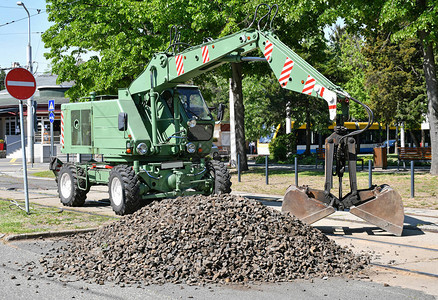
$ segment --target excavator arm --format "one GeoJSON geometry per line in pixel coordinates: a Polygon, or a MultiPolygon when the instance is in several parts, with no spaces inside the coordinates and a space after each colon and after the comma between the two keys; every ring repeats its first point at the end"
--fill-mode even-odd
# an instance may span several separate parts
{"type": "Polygon", "coordinates": [[[258,48],[262,51],[269,66],[279,81],[280,87],[296,92],[324,99],[328,105],[331,120],[334,120],[336,116],[337,100],[347,98],[348,94],[329,80],[287,46],[279,40],[272,30],[265,30],[248,28],[241,31],[216,40],[211,40],[201,45],[190,47],[180,53],[170,53],[166,52],[155,54],[148,66],[129,88],[130,95],[142,94],[153,91],[160,92],[165,89],[188,81],[225,63],[232,62],[241,62],[245,60],[245,55],[258,48]]]}
{"type": "MultiPolygon", "coordinates": [[[[278,9],[277,4],[271,7],[263,3],[257,7],[253,21],[249,27],[239,32],[195,46],[188,45],[184,51],[178,51],[187,44],[179,42],[179,35],[175,29],[173,41],[171,32],[171,42],[167,51],[155,54],[146,68],[128,89],[118,92],[130,94],[133,99],[145,99],[150,105],[152,129],[152,144],[157,145],[157,122],[155,112],[157,98],[162,91],[176,86],[229,62],[240,62],[252,59],[244,56],[258,48],[263,53],[267,64],[275,75],[282,88],[322,99],[327,102],[331,121],[336,119],[335,132],[325,141],[326,156],[325,183],[323,191],[303,187],[291,186],[285,193],[282,210],[293,214],[302,220],[310,224],[339,210],[349,209],[352,213],[381,228],[397,235],[401,235],[404,216],[401,198],[396,191],[386,185],[358,191],[356,176],[356,150],[354,136],[366,130],[373,122],[372,111],[329,80],[278,39],[271,27],[278,9]],[[349,101],[354,101],[362,105],[369,114],[368,126],[364,129],[349,133],[342,124],[348,117],[349,101]],[[351,191],[346,195],[342,195],[342,177],[348,165],[351,191]],[[333,184],[334,172],[339,177],[339,198],[330,193],[333,184]],[[251,28],[257,17],[258,9],[264,5],[269,11],[258,20],[257,28],[251,28]]],[[[180,118],[175,115],[175,120],[180,118]]]]}

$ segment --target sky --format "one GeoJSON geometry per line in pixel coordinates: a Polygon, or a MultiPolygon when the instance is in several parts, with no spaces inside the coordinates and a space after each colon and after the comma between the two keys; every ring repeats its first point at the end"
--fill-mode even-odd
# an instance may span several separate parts
{"type": "MultiPolygon", "coordinates": [[[[16,0],[0,0],[0,68],[10,68],[13,62],[18,62],[24,67],[27,63],[28,27],[28,16],[25,10],[22,6],[18,6],[16,0]]],[[[35,62],[33,66],[34,72],[38,66],[37,72],[39,73],[50,69],[49,62],[44,58],[43,53],[49,50],[44,48],[44,44],[41,39],[41,34],[51,26],[47,19],[48,15],[45,11],[46,5],[45,0],[22,0],[30,14],[31,32],[32,60],[35,62]],[[38,15],[37,9],[42,10],[38,15]]]]}

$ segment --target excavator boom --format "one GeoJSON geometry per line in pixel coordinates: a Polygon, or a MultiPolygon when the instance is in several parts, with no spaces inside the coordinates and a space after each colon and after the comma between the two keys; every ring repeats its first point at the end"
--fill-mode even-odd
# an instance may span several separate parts
{"type": "MultiPolygon", "coordinates": [[[[119,90],[119,95],[129,95],[138,103],[150,103],[151,111],[155,111],[156,100],[163,91],[176,86],[226,63],[243,61],[246,54],[259,48],[282,88],[322,99],[327,102],[330,118],[340,120],[334,134],[326,140],[326,163],[325,186],[323,191],[299,187],[292,187],[287,190],[283,203],[283,211],[292,213],[306,222],[311,223],[332,213],[337,209],[341,210],[350,208],[352,213],[388,231],[399,235],[403,226],[403,207],[400,197],[395,190],[388,188],[374,188],[360,193],[357,188],[356,175],[356,155],[353,135],[361,132],[347,133],[342,121],[348,118],[348,108],[350,100],[358,102],[368,111],[372,124],[372,112],[367,106],[362,104],[329,80],[278,39],[271,26],[278,11],[278,5],[259,4],[256,10],[253,21],[249,27],[241,31],[215,40],[209,39],[201,45],[191,46],[180,42],[176,27],[168,49],[164,52],[155,54],[146,68],[132,83],[129,88],[119,90]],[[333,168],[337,168],[335,174],[341,179],[348,163],[351,192],[345,196],[336,197],[330,193],[333,179],[333,168]],[[269,11],[258,20],[257,28],[253,28],[258,12],[262,6],[269,11]],[[367,197],[370,192],[373,197],[367,197]],[[179,48],[186,47],[183,51],[179,48]]],[[[152,114],[151,122],[152,128],[152,148],[158,144],[156,115],[152,114]]]]}

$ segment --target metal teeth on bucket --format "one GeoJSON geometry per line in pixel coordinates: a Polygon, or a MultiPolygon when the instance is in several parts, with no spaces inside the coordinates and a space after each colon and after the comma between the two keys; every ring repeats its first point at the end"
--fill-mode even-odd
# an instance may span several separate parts
{"type": "MultiPolygon", "coordinates": [[[[350,207],[350,212],[368,222],[379,227],[384,230],[397,236],[401,236],[403,230],[404,212],[402,200],[399,194],[393,189],[387,185],[382,185],[373,189],[359,190],[359,199],[361,199],[361,204],[350,207]]],[[[282,212],[289,212],[305,223],[310,224],[330,215],[335,212],[335,208],[324,203],[324,191],[312,189],[305,187],[290,186],[287,190],[284,197],[282,207],[282,212]]]]}

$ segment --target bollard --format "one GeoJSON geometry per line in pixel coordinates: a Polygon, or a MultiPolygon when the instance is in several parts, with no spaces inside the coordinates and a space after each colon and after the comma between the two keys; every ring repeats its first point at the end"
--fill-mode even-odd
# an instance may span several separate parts
{"type": "Polygon", "coordinates": [[[266,181],[266,185],[270,184],[269,183],[268,176],[268,156],[265,156],[265,171],[266,181]]]}
{"type": "Polygon", "coordinates": [[[372,162],[370,159],[368,162],[369,181],[369,188],[373,187],[372,186],[372,162]]]}
{"type": "Polygon", "coordinates": [[[69,161],[69,154],[67,154],[67,159],[66,157],[68,163],[69,161]]]}
{"type": "Polygon", "coordinates": [[[241,175],[240,160],[240,154],[237,155],[237,160],[238,176],[238,182],[241,182],[241,175]]]}
{"type": "Polygon", "coordinates": [[[411,161],[411,198],[414,198],[414,161],[411,161]]]}
{"type": "Polygon", "coordinates": [[[298,167],[297,158],[296,156],[294,161],[295,163],[295,184],[298,188],[298,167]]]}

